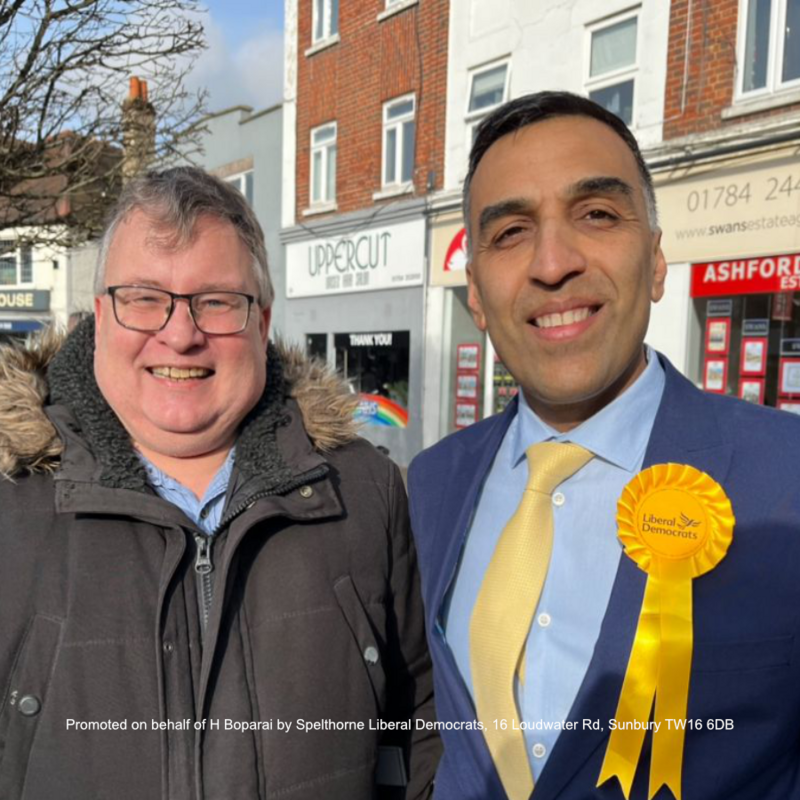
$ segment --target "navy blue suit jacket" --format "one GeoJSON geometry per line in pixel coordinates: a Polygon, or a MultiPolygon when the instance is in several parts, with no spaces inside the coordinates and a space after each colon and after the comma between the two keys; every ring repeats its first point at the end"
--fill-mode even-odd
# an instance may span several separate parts
{"type": "MultiPolygon", "coordinates": [[[[800,464],[800,420],[792,415],[700,392],[663,358],[667,381],[645,457],[644,467],[667,462],[690,464],[714,477],[728,493],[736,519],[733,542],[725,559],[711,572],[694,581],[694,644],[688,718],[703,720],[704,729],[686,733],[683,769],[683,800],[800,800],[800,464]],[[717,731],[704,728],[709,719],[731,719],[734,729],[717,731]]],[[[474,706],[442,633],[441,604],[453,579],[477,495],[517,406],[514,402],[503,413],[450,436],[416,458],[409,473],[412,522],[418,550],[430,647],[433,658],[438,719],[445,724],[475,720],[474,706]]],[[[562,731],[534,790],[534,800],[621,800],[622,793],[616,778],[595,789],[638,619],[646,576],[628,557],[622,555],[595,651],[569,717],[580,724],[576,731],[562,731]],[[583,720],[600,720],[603,730],[581,730],[583,720]]],[[[501,800],[506,797],[480,731],[443,730],[444,754],[436,779],[435,800],[501,800]]],[[[651,738],[647,735],[630,800],[646,800],[651,738]]],[[[655,799],[672,797],[663,786],[655,799]]]]}

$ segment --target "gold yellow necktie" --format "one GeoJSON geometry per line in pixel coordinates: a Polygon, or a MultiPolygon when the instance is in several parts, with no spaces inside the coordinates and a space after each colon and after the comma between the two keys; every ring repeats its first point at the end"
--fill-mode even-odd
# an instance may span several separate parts
{"type": "Polygon", "coordinates": [[[552,491],[593,458],[593,454],[574,444],[545,442],[533,445],[526,450],[529,478],[520,505],[502,532],[481,585],[470,622],[470,646],[472,679],[478,720],[485,725],[484,736],[509,800],[528,800],[533,789],[533,781],[514,695],[514,675],[523,656],[525,644],[548,570],[553,538],[552,491]]]}

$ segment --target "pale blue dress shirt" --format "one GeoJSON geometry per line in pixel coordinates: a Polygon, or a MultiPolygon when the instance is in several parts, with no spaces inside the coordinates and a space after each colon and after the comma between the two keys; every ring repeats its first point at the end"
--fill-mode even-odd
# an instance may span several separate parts
{"type": "MultiPolygon", "coordinates": [[[[451,592],[445,618],[445,636],[474,701],[470,664],[469,625],[477,595],[501,532],[517,508],[528,480],[526,448],[542,441],[573,442],[591,451],[596,457],[553,492],[554,539],[549,569],[527,641],[524,684],[515,682],[521,721],[566,722],[590,662],[613,586],[622,549],[616,535],[616,505],[623,488],[641,467],[665,383],[663,368],[654,352],[648,348],[648,365],[636,382],[611,404],[573,430],[562,434],[549,427],[530,409],[520,392],[518,413],[509,426],[481,490],[451,592]]],[[[524,731],[533,777],[537,780],[560,733],[553,729],[524,731]]]]}
{"type": "Polygon", "coordinates": [[[215,532],[220,523],[228,486],[233,468],[235,448],[232,448],[223,464],[217,472],[202,497],[198,499],[194,493],[178,481],[162,471],[137,451],[147,473],[149,482],[154,488],[158,495],[179,508],[206,533],[210,535],[215,532]]]}

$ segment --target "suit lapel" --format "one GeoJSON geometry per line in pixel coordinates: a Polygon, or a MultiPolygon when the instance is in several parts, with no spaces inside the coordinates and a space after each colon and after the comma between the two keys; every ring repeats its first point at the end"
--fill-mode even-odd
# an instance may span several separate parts
{"type": "MultiPolygon", "coordinates": [[[[608,725],[614,715],[634,637],[647,576],[626,555],[621,555],[618,570],[592,659],[570,713],[570,721],[576,723],[576,729],[562,732],[536,786],[534,800],[550,800],[556,797],[600,746],[607,743],[610,732],[608,725]],[[600,723],[600,729],[583,729],[583,720],[600,723]]],[[[666,462],[689,464],[709,474],[724,486],[733,450],[722,438],[707,397],[676,371],[665,358],[661,357],[666,379],[664,391],[644,460],[643,468],[666,462]]],[[[590,786],[581,786],[581,797],[589,797],[590,786]]]]}
{"type": "Polygon", "coordinates": [[[438,619],[444,601],[455,574],[467,531],[475,509],[480,490],[492,464],[497,451],[516,412],[517,402],[510,403],[502,414],[485,426],[483,431],[464,446],[465,452],[459,454],[453,461],[459,469],[451,470],[446,490],[440,495],[444,502],[441,509],[439,530],[443,532],[442,537],[446,544],[438,571],[438,577],[432,594],[433,608],[438,619]]]}

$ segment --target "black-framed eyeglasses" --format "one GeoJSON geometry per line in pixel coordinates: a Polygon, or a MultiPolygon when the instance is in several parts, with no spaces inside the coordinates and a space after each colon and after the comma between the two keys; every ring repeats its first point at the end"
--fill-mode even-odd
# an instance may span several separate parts
{"type": "Polygon", "coordinates": [[[225,335],[240,333],[245,329],[249,321],[250,309],[256,298],[246,293],[223,291],[210,291],[186,294],[180,294],[150,287],[130,285],[107,286],[106,292],[110,295],[116,320],[122,327],[139,332],[158,332],[166,326],[172,316],[177,300],[186,300],[190,316],[198,330],[206,334],[225,335]]]}

